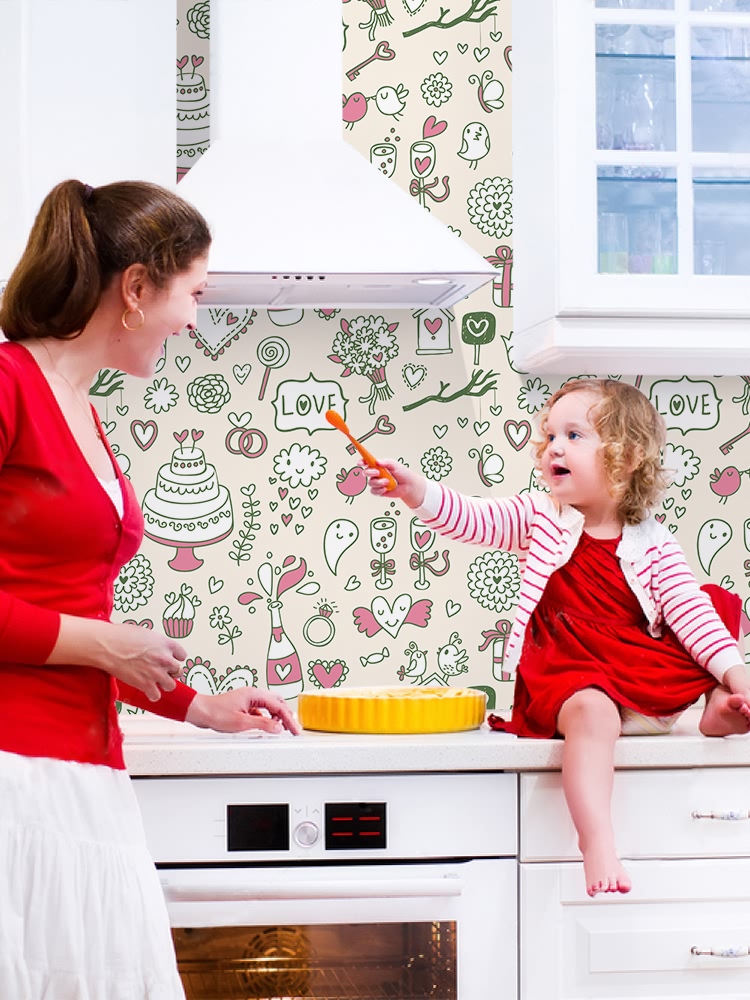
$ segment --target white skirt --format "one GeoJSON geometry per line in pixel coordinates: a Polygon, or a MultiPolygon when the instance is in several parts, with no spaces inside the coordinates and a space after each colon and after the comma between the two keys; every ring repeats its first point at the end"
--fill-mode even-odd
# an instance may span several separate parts
{"type": "Polygon", "coordinates": [[[167,913],[156,870],[147,850],[139,808],[127,773],[102,766],[42,758],[30,758],[0,751],[0,997],[4,1000],[185,1000],[177,970],[167,913]]]}

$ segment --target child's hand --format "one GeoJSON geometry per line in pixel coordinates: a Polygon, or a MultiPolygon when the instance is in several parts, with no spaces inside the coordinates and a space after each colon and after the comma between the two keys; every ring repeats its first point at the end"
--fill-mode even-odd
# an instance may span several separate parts
{"type": "Polygon", "coordinates": [[[391,459],[378,460],[380,465],[392,474],[397,484],[395,488],[387,491],[388,480],[381,476],[378,469],[373,469],[360,463],[367,478],[371,493],[376,496],[384,496],[402,499],[407,506],[413,509],[421,506],[424,500],[426,489],[426,480],[424,476],[391,459]]]}
{"type": "Polygon", "coordinates": [[[727,670],[724,675],[723,680],[724,687],[727,687],[732,694],[740,695],[743,699],[745,705],[750,707],[750,683],[744,665],[738,665],[727,670]]]}

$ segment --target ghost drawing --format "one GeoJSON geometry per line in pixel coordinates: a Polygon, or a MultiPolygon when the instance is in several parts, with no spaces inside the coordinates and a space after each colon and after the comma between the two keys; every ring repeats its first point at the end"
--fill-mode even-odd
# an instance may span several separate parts
{"type": "Polygon", "coordinates": [[[458,152],[458,156],[467,161],[472,168],[476,168],[478,161],[484,158],[490,151],[490,141],[489,132],[486,126],[479,122],[470,122],[463,130],[461,147],[458,152]]]}

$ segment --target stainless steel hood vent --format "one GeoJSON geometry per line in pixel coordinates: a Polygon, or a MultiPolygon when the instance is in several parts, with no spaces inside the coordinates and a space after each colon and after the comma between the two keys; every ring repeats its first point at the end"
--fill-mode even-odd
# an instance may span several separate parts
{"type": "MultiPolygon", "coordinates": [[[[207,217],[215,237],[210,256],[209,286],[201,303],[210,306],[397,308],[449,307],[489,281],[495,271],[486,261],[355,150],[343,139],[341,117],[341,0],[212,0],[211,147],[179,184],[178,192],[197,206],[207,217]]],[[[356,84],[365,98],[376,88],[366,66],[356,84]]],[[[395,155],[409,156],[406,140],[395,155]]]]}

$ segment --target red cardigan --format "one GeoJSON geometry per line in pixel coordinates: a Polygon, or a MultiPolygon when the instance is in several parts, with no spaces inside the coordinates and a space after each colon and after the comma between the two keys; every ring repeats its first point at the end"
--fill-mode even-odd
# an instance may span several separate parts
{"type": "Polygon", "coordinates": [[[136,554],[143,536],[143,518],[133,489],[109,451],[123,492],[124,512],[122,520],[80,450],[44,376],[32,355],[20,343],[1,343],[0,348],[0,750],[124,768],[122,741],[115,704],[118,698],[169,718],[183,720],[196,691],[182,684],[153,704],[140,692],[99,669],[78,665],[44,665],[57,641],[61,613],[109,621],[113,606],[113,586],[121,567],[136,554]]]}

